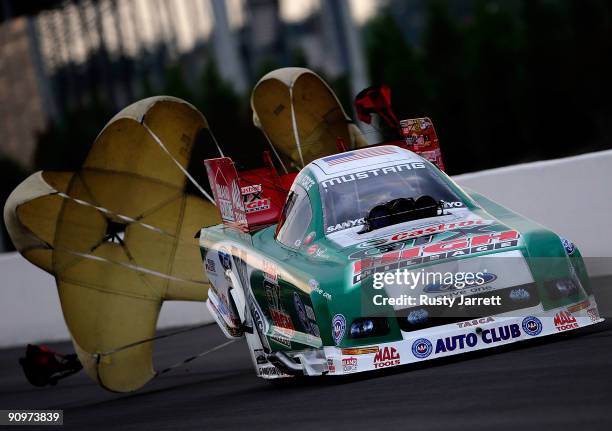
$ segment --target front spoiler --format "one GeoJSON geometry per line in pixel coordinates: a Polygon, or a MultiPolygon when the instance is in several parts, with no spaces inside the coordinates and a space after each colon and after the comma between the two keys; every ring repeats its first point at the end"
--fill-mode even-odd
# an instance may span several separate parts
{"type": "MultiPolygon", "coordinates": [[[[319,373],[306,372],[307,364],[304,364],[305,375],[344,375],[387,368],[496,347],[522,341],[565,332],[593,325],[605,321],[600,316],[594,296],[586,300],[569,306],[521,317],[502,317],[496,316],[445,325],[412,332],[403,332],[404,339],[377,345],[346,348],[327,346],[323,348],[327,369],[319,373]]],[[[292,351],[292,356],[298,353],[292,351]]],[[[302,356],[302,361],[308,359],[302,356]]]]}

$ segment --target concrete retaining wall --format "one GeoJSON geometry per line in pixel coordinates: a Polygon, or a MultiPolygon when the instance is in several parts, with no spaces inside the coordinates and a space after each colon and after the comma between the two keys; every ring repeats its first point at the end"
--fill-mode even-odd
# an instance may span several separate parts
{"type": "Polygon", "coordinates": [[[545,226],[576,243],[584,257],[591,276],[612,275],[612,193],[612,150],[566,158],[523,164],[456,176],[454,180],[460,185],[478,192],[499,203],[545,226]]]}
{"type": "MultiPolygon", "coordinates": [[[[69,334],[63,318],[55,284],[54,278],[31,264],[17,253],[6,253],[0,255],[0,347],[12,346],[43,341],[57,341],[69,339],[69,334]]],[[[158,322],[158,329],[195,324],[212,321],[205,304],[200,302],[173,301],[164,303],[158,322]]]]}

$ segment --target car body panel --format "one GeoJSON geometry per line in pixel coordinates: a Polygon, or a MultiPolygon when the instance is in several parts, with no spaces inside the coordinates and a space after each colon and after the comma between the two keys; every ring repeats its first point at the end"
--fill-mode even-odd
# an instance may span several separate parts
{"type": "MultiPolygon", "coordinates": [[[[311,351],[327,361],[322,373],[339,374],[368,370],[485,348],[558,332],[556,321],[568,321],[563,330],[574,329],[601,321],[579,250],[573,244],[540,225],[474,192],[463,190],[441,171],[411,152],[402,163],[416,161],[433,170],[461,201],[450,203],[444,216],[405,222],[363,234],[361,224],[341,226],[326,232],[322,199],[319,187],[322,182],[346,172],[335,166],[323,171],[324,158],[305,167],[296,178],[291,190],[299,188],[308,195],[312,216],[303,237],[288,246],[275,238],[276,225],[251,233],[242,233],[222,225],[201,229],[200,242],[206,272],[218,297],[225,301],[224,308],[238,328],[241,318],[235,308],[241,306],[248,310],[242,323],[250,345],[255,367],[260,376],[270,378],[287,376],[286,369],[271,372],[273,355],[282,351],[298,363],[297,355],[311,351]],[[372,270],[388,272],[398,269],[425,271],[443,268],[451,272],[467,268],[481,269],[488,266],[494,269],[487,286],[470,294],[486,295],[501,292],[512,306],[493,315],[463,316],[459,314],[446,321],[431,320],[437,324],[410,327],[412,308],[372,305],[373,295],[382,293],[372,288],[372,270]],[[364,338],[352,338],[348,328],[362,317],[385,316],[387,327],[379,334],[364,338]],[[230,289],[242,290],[245,304],[231,303],[230,289]],[[461,348],[453,348],[453,338],[470,342],[461,348]],[[570,280],[571,293],[566,293],[560,280],[570,280]],[[480,332],[475,334],[473,326],[464,322],[475,322],[480,332]],[[491,333],[496,341],[486,342],[491,333]],[[234,280],[228,272],[238,272],[234,280]],[[529,328],[535,324],[537,331],[529,328]]],[[[349,172],[359,171],[363,158],[348,161],[349,172]]],[[[382,164],[397,163],[387,154],[377,155],[382,164]]]]}

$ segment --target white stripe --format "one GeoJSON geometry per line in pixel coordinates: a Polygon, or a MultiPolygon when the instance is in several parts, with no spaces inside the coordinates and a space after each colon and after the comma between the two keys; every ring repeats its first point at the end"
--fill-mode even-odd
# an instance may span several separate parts
{"type": "Polygon", "coordinates": [[[147,125],[144,121],[142,124],[146,131],[147,130],[154,140],[162,149],[174,162],[177,166],[191,182],[211,203],[215,204],[214,200],[188,172],[173,156],[158,137],[155,134],[147,125]]]}
{"type": "Polygon", "coordinates": [[[54,250],[71,254],[87,259],[121,266],[135,271],[173,281],[186,282],[209,286],[210,282],[204,282],[199,280],[185,279],[166,274],[143,267],[128,263],[115,261],[91,254],[83,253],[71,250],[59,248],[54,248],[54,250]]]}
{"type": "Polygon", "coordinates": [[[61,197],[72,201],[80,205],[81,205],[93,208],[105,214],[116,217],[129,223],[137,224],[145,228],[161,234],[167,235],[173,238],[176,238],[176,236],[170,233],[149,224],[143,223],[131,217],[116,213],[103,207],[97,206],[83,200],[74,198],[62,192],[57,192],[57,195],[61,197]]]}
{"type": "Polygon", "coordinates": [[[293,92],[292,94],[293,86],[293,82],[289,89],[290,93],[291,116],[292,118],[292,125],[294,133],[294,137],[297,147],[301,163],[304,168],[304,163],[299,136],[297,129],[297,124],[294,107],[293,100],[293,92]]]}

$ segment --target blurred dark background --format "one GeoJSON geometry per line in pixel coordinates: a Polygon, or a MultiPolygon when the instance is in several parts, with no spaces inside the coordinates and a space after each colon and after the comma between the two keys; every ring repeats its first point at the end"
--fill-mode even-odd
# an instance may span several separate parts
{"type": "MultiPolygon", "coordinates": [[[[350,114],[355,93],[370,84],[387,83],[392,89],[392,103],[399,118],[430,116],[436,126],[449,174],[456,174],[518,163],[612,148],[612,2],[605,0],[110,0],[0,0],[0,201],[1,205],[14,187],[31,172],[42,169],[73,170],[79,167],[97,133],[118,110],[138,99],[157,94],[175,95],[193,103],[205,114],[223,148],[243,166],[257,164],[265,144],[263,136],[252,124],[249,97],[253,84],[266,72],[282,66],[306,66],[320,73],[334,89],[350,114]]],[[[4,235],[0,249],[11,247],[4,235]]]]}

